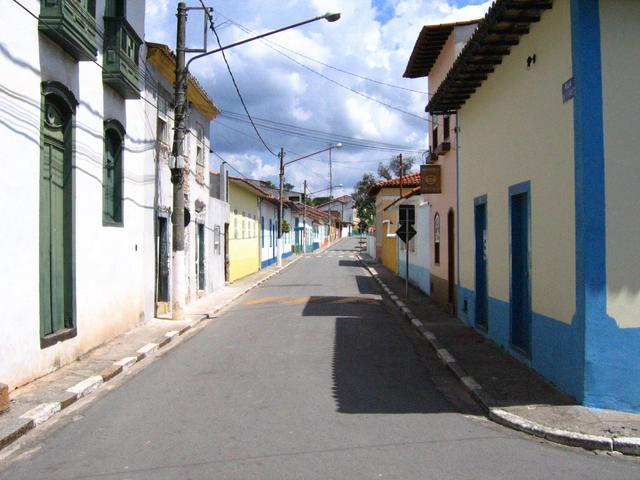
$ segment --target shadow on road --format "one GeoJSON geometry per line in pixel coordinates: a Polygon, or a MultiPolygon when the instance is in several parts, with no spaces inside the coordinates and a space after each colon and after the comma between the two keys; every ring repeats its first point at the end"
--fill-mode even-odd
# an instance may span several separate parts
{"type": "MultiPolygon", "coordinates": [[[[333,394],[338,412],[347,414],[396,414],[460,412],[447,402],[435,388],[428,377],[428,366],[418,354],[406,334],[390,316],[380,299],[362,297],[310,296],[301,314],[306,317],[336,317],[333,364],[333,394]]],[[[357,284],[363,288],[368,288],[368,283],[361,280],[357,284]]]]}

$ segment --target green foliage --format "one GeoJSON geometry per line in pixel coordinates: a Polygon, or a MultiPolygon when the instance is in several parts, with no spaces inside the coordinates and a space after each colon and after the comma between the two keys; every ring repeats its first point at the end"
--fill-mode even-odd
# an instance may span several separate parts
{"type": "MultiPolygon", "coordinates": [[[[399,177],[401,172],[400,163],[400,156],[394,156],[386,163],[380,162],[378,166],[377,172],[380,177],[389,180],[395,177],[399,177]]],[[[408,174],[416,161],[416,157],[403,157],[402,168],[403,176],[408,174]]]]}
{"type": "Polygon", "coordinates": [[[374,175],[370,173],[364,173],[361,179],[356,184],[352,195],[357,214],[361,221],[366,222],[367,226],[373,225],[375,220],[375,214],[376,210],[375,205],[375,197],[370,195],[369,194],[369,189],[376,183],[376,179],[374,175]]]}
{"type": "Polygon", "coordinates": [[[282,232],[286,234],[287,232],[288,234],[291,230],[291,227],[289,223],[285,220],[283,220],[282,227],[282,232]]]}

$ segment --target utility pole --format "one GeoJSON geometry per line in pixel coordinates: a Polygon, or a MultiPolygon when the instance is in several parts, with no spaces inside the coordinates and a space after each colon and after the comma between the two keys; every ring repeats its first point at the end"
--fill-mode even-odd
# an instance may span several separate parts
{"type": "Polygon", "coordinates": [[[172,234],[173,239],[172,244],[173,255],[172,260],[172,291],[171,295],[172,307],[172,319],[181,321],[184,317],[183,306],[185,299],[185,263],[184,240],[185,227],[184,208],[184,192],[183,188],[184,176],[184,162],[183,153],[186,124],[186,84],[187,72],[185,66],[185,41],[187,8],[184,2],[178,3],[177,20],[175,86],[174,137],[173,148],[174,164],[171,170],[171,180],[173,187],[172,234]]]}
{"type": "Polygon", "coordinates": [[[285,154],[283,148],[281,148],[279,154],[280,169],[279,180],[279,209],[278,228],[277,251],[277,264],[279,267],[282,266],[283,245],[283,237],[282,239],[283,231],[283,196],[284,174],[284,158],[285,154]]]}
{"type": "MultiPolygon", "coordinates": [[[[328,228],[331,228],[331,224],[333,223],[332,209],[333,205],[332,202],[333,198],[332,193],[333,184],[332,177],[332,162],[331,149],[329,149],[329,181],[330,185],[329,186],[330,190],[329,205],[329,209],[330,227],[328,228]]],[[[331,244],[331,235],[329,235],[329,241],[331,244]]]]}
{"type": "Polygon", "coordinates": [[[403,193],[403,158],[402,153],[399,154],[400,170],[399,175],[400,183],[400,187],[399,191],[400,193],[400,197],[402,197],[403,193]]]}
{"type": "Polygon", "coordinates": [[[303,254],[307,255],[306,254],[306,246],[307,242],[306,231],[306,200],[307,182],[305,178],[304,182],[303,191],[303,245],[303,254]]]}

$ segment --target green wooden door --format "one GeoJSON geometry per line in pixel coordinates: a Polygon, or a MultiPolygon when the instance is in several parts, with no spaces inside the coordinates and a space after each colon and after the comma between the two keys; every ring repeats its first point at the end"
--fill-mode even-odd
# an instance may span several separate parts
{"type": "Polygon", "coordinates": [[[198,290],[205,290],[206,286],[205,279],[205,229],[203,224],[197,224],[197,241],[198,239],[197,248],[197,253],[196,266],[198,274],[198,290]]]}
{"type": "Polygon", "coordinates": [[[40,198],[41,214],[40,242],[41,258],[41,335],[45,336],[73,325],[71,276],[72,260],[71,236],[72,232],[72,190],[68,143],[69,117],[51,103],[46,103],[42,153],[40,198]]]}

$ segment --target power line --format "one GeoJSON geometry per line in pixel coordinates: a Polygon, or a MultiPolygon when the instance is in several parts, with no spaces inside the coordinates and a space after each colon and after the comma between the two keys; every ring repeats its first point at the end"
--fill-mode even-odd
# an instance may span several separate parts
{"type": "MultiPolygon", "coordinates": [[[[420,120],[426,121],[431,123],[432,122],[430,118],[417,115],[401,108],[388,103],[366,94],[327,76],[320,72],[300,62],[284,52],[275,47],[273,43],[265,40],[263,40],[268,47],[305,69],[344,89],[348,90],[364,98],[396,111],[420,120]]],[[[238,24],[237,25],[247,33],[253,33],[252,31],[243,27],[238,24]]]]}
{"type": "MultiPolygon", "coordinates": [[[[312,139],[317,142],[338,141],[347,146],[387,151],[402,151],[420,154],[425,149],[417,149],[404,145],[400,145],[355,138],[333,133],[299,127],[285,123],[262,119],[255,117],[254,121],[263,128],[289,135],[312,139]]],[[[239,114],[227,111],[220,115],[227,119],[247,123],[247,120],[239,114]]],[[[218,119],[217,124],[225,125],[218,119]]]]}
{"type": "MultiPolygon", "coordinates": [[[[264,43],[269,43],[308,60],[319,64],[336,71],[362,79],[370,82],[389,87],[416,93],[431,95],[429,92],[408,88],[374,79],[336,67],[313,58],[277,43],[269,40],[263,39],[264,43]]],[[[216,10],[219,15],[227,20],[221,24],[227,24],[231,23],[247,33],[255,34],[255,32],[237,22],[229,17],[225,16],[218,10],[216,10]]]]}
{"type": "MultiPolygon", "coordinates": [[[[245,102],[243,98],[228,61],[224,50],[221,50],[222,56],[236,91],[244,109],[258,137],[266,149],[274,156],[278,156],[269,146],[265,141],[261,135],[252,119],[245,102]]],[[[202,0],[200,2],[209,21],[210,28],[213,32],[216,38],[219,48],[223,48],[219,37],[214,25],[213,20],[204,4],[202,0]]]]}

